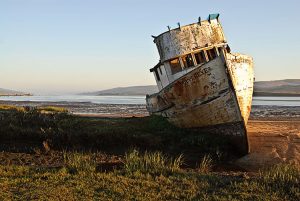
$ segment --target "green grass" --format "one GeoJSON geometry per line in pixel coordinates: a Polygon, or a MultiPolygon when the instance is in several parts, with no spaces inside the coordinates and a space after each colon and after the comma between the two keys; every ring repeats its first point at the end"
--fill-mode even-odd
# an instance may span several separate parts
{"type": "Polygon", "coordinates": [[[95,172],[96,168],[96,162],[95,158],[92,153],[88,154],[86,154],[75,152],[65,152],[63,153],[64,161],[64,167],[66,171],[70,173],[85,172],[89,173],[94,172],[95,172]]]}
{"type": "MultiPolygon", "coordinates": [[[[265,169],[253,176],[247,176],[247,173],[219,173],[213,172],[214,166],[225,162],[235,157],[229,141],[221,137],[208,135],[192,130],[179,129],[169,124],[165,119],[158,117],[132,118],[125,119],[119,118],[110,119],[106,118],[86,118],[70,115],[62,109],[50,108],[20,108],[0,106],[0,145],[9,144],[9,148],[16,152],[22,152],[23,147],[33,146],[25,153],[45,154],[45,160],[51,160],[51,154],[60,153],[63,159],[59,166],[9,165],[0,165],[0,200],[279,200],[300,200],[299,183],[299,168],[289,165],[280,165],[265,169]],[[103,166],[107,161],[98,161],[97,156],[98,151],[102,151],[122,156],[118,165],[110,169],[103,166]],[[49,152],[43,151],[43,142],[47,142],[50,148],[49,152]]],[[[9,150],[5,153],[9,158],[9,150]]],[[[4,152],[6,147],[1,147],[4,152]]]]}
{"type": "Polygon", "coordinates": [[[125,172],[128,174],[134,174],[138,172],[139,173],[155,175],[159,176],[160,175],[166,175],[178,172],[183,163],[183,155],[181,155],[173,159],[166,156],[160,152],[154,152],[152,153],[146,152],[143,154],[136,150],[134,150],[130,152],[125,154],[124,167],[125,172]]]}
{"type": "Polygon", "coordinates": [[[300,174],[299,167],[298,167],[291,165],[282,164],[278,164],[270,168],[260,171],[260,176],[262,180],[262,182],[265,186],[267,189],[274,190],[281,194],[282,195],[287,197],[288,198],[294,198],[294,200],[299,200],[300,196],[300,174]]]}
{"type": "Polygon", "coordinates": [[[87,118],[75,116],[67,113],[62,109],[58,109],[55,113],[53,108],[40,108],[29,110],[17,110],[13,109],[3,110],[0,109],[0,140],[14,142],[34,142],[40,147],[44,141],[47,141],[51,149],[62,150],[70,149],[112,151],[122,153],[131,148],[137,148],[143,151],[148,150],[152,150],[164,152],[175,157],[181,154],[192,156],[194,161],[199,161],[200,158],[206,154],[210,154],[213,159],[217,161],[226,159],[230,157],[234,156],[235,152],[231,148],[231,144],[226,138],[200,133],[194,130],[179,129],[168,123],[164,118],[156,116],[137,118],[87,118]],[[47,110],[49,112],[40,112],[47,110]],[[225,153],[221,155],[218,153],[225,153]]]}
{"type": "Polygon", "coordinates": [[[157,152],[140,154],[138,151],[131,151],[127,156],[123,168],[105,173],[97,171],[96,162],[93,157],[85,154],[65,152],[65,165],[60,168],[36,168],[25,166],[0,166],[0,200],[32,200],[36,199],[41,200],[279,200],[299,200],[300,196],[299,191],[299,171],[295,173],[293,167],[284,165],[265,170],[261,173],[260,177],[245,177],[242,175],[223,175],[212,173],[201,173],[190,170],[188,171],[180,168],[181,159],[176,163],[157,152]],[[284,172],[288,170],[290,176],[285,177],[275,176],[282,171],[284,172]],[[285,181],[278,186],[269,184],[275,182],[285,181]],[[159,169],[153,170],[153,166],[159,165],[159,169]],[[286,181],[288,181],[288,186],[284,186],[286,181]],[[172,173],[165,173],[172,170],[172,173]],[[149,168],[145,166],[148,164],[149,168]]]}

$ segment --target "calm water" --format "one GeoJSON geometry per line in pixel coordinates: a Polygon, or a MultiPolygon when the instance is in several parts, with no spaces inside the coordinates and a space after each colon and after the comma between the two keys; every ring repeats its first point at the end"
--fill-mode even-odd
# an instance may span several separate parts
{"type": "Polygon", "coordinates": [[[262,97],[258,96],[260,97],[253,97],[253,104],[251,105],[265,105],[282,106],[300,106],[300,97],[262,97]]]}
{"type": "Polygon", "coordinates": [[[74,95],[65,95],[63,96],[15,96],[10,96],[0,97],[0,100],[11,101],[23,101],[44,102],[74,102],[78,103],[79,102],[83,102],[101,104],[145,104],[145,96],[94,96],[74,95]]]}
{"type": "MultiPolygon", "coordinates": [[[[12,96],[0,97],[0,100],[11,101],[23,101],[44,102],[82,102],[102,104],[145,104],[145,96],[91,96],[69,95],[65,95],[63,96],[20,96],[14,97],[12,96]]],[[[288,106],[300,106],[300,97],[253,97],[253,105],[267,105],[288,106]]]]}

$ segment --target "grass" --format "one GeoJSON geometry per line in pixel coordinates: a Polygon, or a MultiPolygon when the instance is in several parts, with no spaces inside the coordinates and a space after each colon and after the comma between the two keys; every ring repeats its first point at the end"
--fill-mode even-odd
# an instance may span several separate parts
{"type": "Polygon", "coordinates": [[[12,109],[0,110],[0,140],[8,142],[35,142],[38,146],[42,146],[43,142],[47,141],[50,149],[61,150],[72,150],[70,149],[112,151],[122,153],[133,147],[142,150],[152,150],[164,152],[175,157],[182,154],[194,157],[195,162],[205,154],[210,154],[213,159],[224,160],[235,154],[229,141],[221,137],[209,135],[192,130],[180,129],[175,127],[170,124],[163,118],[156,116],[137,118],[116,118],[112,119],[106,118],[87,118],[70,115],[62,109],[58,109],[54,112],[54,108],[36,108],[29,110],[20,110],[12,109]],[[221,159],[219,153],[230,153],[222,155],[221,159]]]}
{"type": "Polygon", "coordinates": [[[1,112],[6,111],[10,111],[14,110],[19,111],[25,111],[24,107],[20,107],[8,105],[0,105],[0,111],[3,111],[1,112]]]}
{"type": "Polygon", "coordinates": [[[298,167],[283,164],[262,170],[253,176],[248,176],[245,172],[225,173],[214,172],[214,166],[231,159],[235,157],[229,142],[216,136],[210,136],[196,131],[179,129],[169,124],[165,119],[158,117],[132,118],[125,119],[87,118],[79,117],[68,114],[65,110],[53,108],[19,108],[4,106],[0,106],[0,147],[6,157],[12,152],[31,154],[35,157],[40,157],[40,164],[47,162],[48,166],[36,166],[29,163],[22,165],[22,158],[16,163],[4,164],[0,165],[0,200],[279,200],[300,200],[299,186],[300,174],[298,167]],[[103,151],[120,156],[119,164],[110,169],[104,165],[115,165],[110,161],[97,159],[99,151],[103,151]],[[51,167],[51,162],[54,158],[56,152],[60,153],[62,160],[59,164],[51,167]],[[44,141],[49,145],[50,152],[43,151],[44,141]],[[22,150],[30,144],[30,148],[22,150]],[[3,145],[8,144],[9,150],[3,145]]]}
{"type": "Polygon", "coordinates": [[[27,166],[0,166],[0,200],[31,200],[35,199],[44,200],[279,200],[299,200],[300,196],[299,191],[299,172],[295,172],[292,166],[284,165],[265,170],[260,173],[260,177],[244,177],[241,175],[224,175],[212,173],[208,174],[180,168],[181,159],[178,159],[179,163],[172,162],[159,153],[152,153],[150,152],[142,154],[135,150],[128,153],[124,165],[121,169],[105,173],[97,171],[96,163],[92,156],[79,153],[75,153],[65,152],[65,165],[60,168],[35,168],[27,166]],[[281,171],[288,172],[289,176],[285,177],[277,176],[281,171]],[[278,186],[269,184],[274,182],[285,181],[278,186]],[[161,168],[154,170],[152,167],[157,165],[161,168]],[[172,174],[164,174],[172,169],[172,174]],[[286,181],[288,181],[288,186],[284,186],[286,181]]]}
{"type": "Polygon", "coordinates": [[[133,174],[137,172],[139,173],[155,175],[159,176],[160,175],[167,175],[178,172],[183,163],[183,155],[181,155],[175,158],[176,159],[169,158],[160,152],[154,152],[152,153],[146,152],[142,154],[138,151],[134,149],[134,150],[130,152],[125,154],[124,167],[125,172],[128,174],[133,174]]]}
{"type": "Polygon", "coordinates": [[[210,155],[205,155],[200,162],[197,168],[198,171],[204,173],[206,173],[210,172],[213,166],[213,161],[210,155]]]}
{"type": "Polygon", "coordinates": [[[64,161],[64,167],[67,172],[70,173],[85,172],[90,173],[95,172],[96,168],[96,161],[92,153],[88,154],[86,154],[75,152],[65,152],[63,153],[64,161]]]}
{"type": "Polygon", "coordinates": [[[69,112],[68,111],[68,110],[64,108],[60,107],[48,106],[44,106],[46,107],[38,107],[37,110],[41,112],[47,113],[51,112],[50,113],[52,112],[65,113],[69,112]]]}
{"type": "Polygon", "coordinates": [[[294,200],[299,200],[300,196],[300,168],[292,165],[280,164],[277,165],[272,167],[265,170],[260,171],[260,176],[265,187],[270,190],[274,190],[281,194],[282,196],[286,196],[286,198],[294,198],[294,200]]]}

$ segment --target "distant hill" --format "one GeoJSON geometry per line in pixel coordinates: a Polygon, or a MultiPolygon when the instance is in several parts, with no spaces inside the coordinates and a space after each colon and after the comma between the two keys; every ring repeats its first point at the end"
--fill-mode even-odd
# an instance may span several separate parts
{"type": "MultiPolygon", "coordinates": [[[[300,96],[300,79],[288,79],[286,80],[265,81],[261,81],[255,82],[254,91],[254,95],[257,96],[300,96]]],[[[158,92],[158,89],[156,85],[149,85],[145,86],[141,86],[121,87],[115,88],[99,91],[87,93],[82,93],[79,95],[100,95],[98,96],[105,95],[113,95],[128,96],[141,95],[152,94],[158,92]]]]}
{"type": "Polygon", "coordinates": [[[263,81],[255,82],[254,93],[254,95],[259,96],[300,96],[300,79],[287,79],[285,80],[265,81],[263,81]]]}
{"type": "Polygon", "coordinates": [[[19,96],[30,95],[30,94],[22,92],[11,90],[0,88],[0,96],[19,96]]]}
{"type": "Polygon", "coordinates": [[[114,88],[100,91],[85,93],[81,93],[80,95],[96,95],[102,96],[107,95],[113,95],[118,96],[116,95],[125,96],[134,96],[141,95],[152,94],[158,92],[158,89],[156,85],[148,85],[146,86],[140,86],[122,87],[114,88]]]}

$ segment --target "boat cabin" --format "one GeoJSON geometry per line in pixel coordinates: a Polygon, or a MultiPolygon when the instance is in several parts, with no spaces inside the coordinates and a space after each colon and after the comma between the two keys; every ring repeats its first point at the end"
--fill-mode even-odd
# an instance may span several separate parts
{"type": "Polygon", "coordinates": [[[199,22],[181,27],[167,31],[154,38],[154,44],[155,42],[160,56],[160,60],[158,64],[149,70],[154,74],[159,91],[164,88],[177,79],[188,73],[194,69],[218,57],[227,47],[226,40],[220,23],[219,22],[219,14],[211,14],[206,21],[202,21],[199,17],[199,22]]]}

